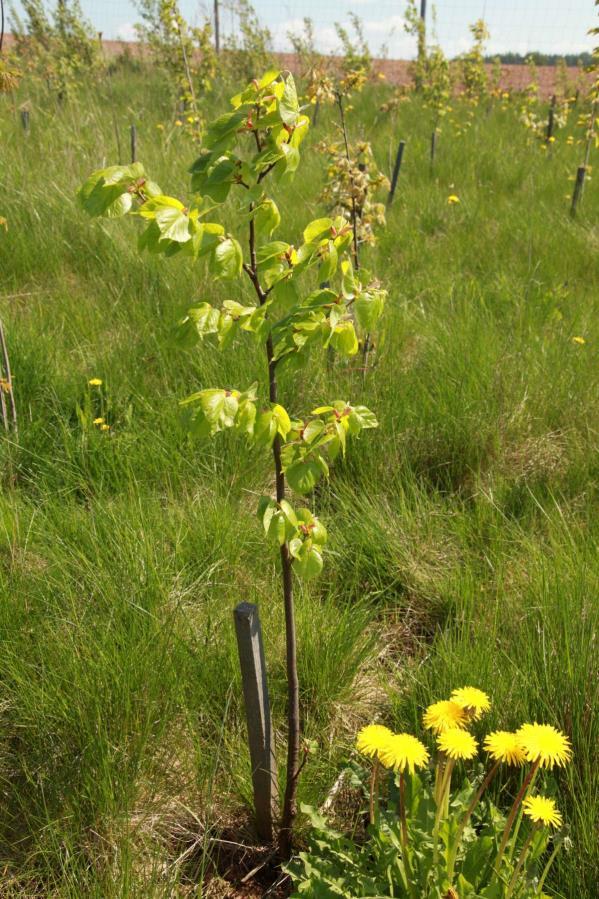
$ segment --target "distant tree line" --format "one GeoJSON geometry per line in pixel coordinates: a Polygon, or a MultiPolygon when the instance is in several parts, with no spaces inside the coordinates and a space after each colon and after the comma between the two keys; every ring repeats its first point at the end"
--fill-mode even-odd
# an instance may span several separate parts
{"type": "Polygon", "coordinates": [[[556,66],[562,58],[567,66],[576,66],[580,64],[586,67],[590,65],[592,61],[592,54],[588,52],[583,52],[579,54],[552,54],[536,52],[532,52],[524,55],[520,53],[509,52],[485,57],[485,62],[491,63],[498,57],[502,64],[525,64],[528,59],[532,58],[535,64],[541,66],[556,66]]]}

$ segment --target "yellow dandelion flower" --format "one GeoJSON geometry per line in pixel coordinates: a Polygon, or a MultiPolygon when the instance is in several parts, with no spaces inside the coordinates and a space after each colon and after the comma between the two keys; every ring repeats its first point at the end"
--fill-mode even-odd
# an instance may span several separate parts
{"type": "Polygon", "coordinates": [[[100,429],[102,431],[106,431],[110,430],[110,425],[106,423],[102,423],[104,424],[101,424],[100,429]]]}
{"type": "Polygon", "coordinates": [[[437,737],[437,744],[439,749],[452,759],[471,759],[476,755],[477,749],[477,744],[475,738],[467,731],[456,728],[446,730],[437,737]]]}
{"type": "Polygon", "coordinates": [[[432,704],[426,709],[423,718],[423,723],[426,728],[435,732],[440,733],[448,729],[459,728],[465,727],[467,723],[467,715],[464,709],[455,702],[448,700],[443,700],[432,704]]]}
{"type": "Polygon", "coordinates": [[[524,813],[534,822],[543,824],[545,826],[559,827],[562,823],[562,817],[553,800],[549,798],[541,796],[529,796],[524,800],[522,805],[524,813]]]}
{"type": "Polygon", "coordinates": [[[103,382],[102,379],[94,377],[96,378],[93,378],[89,379],[88,384],[91,386],[97,387],[101,386],[103,382]]]}
{"type": "Polygon", "coordinates": [[[409,734],[403,733],[391,735],[379,753],[379,758],[383,765],[396,771],[402,771],[408,770],[412,775],[416,767],[424,767],[428,762],[429,754],[425,746],[416,738],[409,734]]]}
{"type": "Polygon", "coordinates": [[[504,731],[495,731],[486,736],[484,742],[484,748],[491,756],[496,761],[504,762],[510,765],[519,766],[523,765],[525,761],[525,753],[516,733],[504,731]]]}
{"type": "Polygon", "coordinates": [[[584,345],[586,342],[585,338],[581,336],[574,336],[573,338],[572,336],[572,341],[580,345],[584,345]]]}
{"type": "Polygon", "coordinates": [[[471,719],[478,720],[482,714],[490,709],[491,705],[488,695],[480,689],[473,687],[465,687],[454,690],[452,693],[450,699],[464,709],[471,719]]]}
{"type": "Polygon", "coordinates": [[[453,194],[452,194],[448,196],[447,201],[448,205],[456,205],[460,203],[460,199],[457,195],[453,194]]]}
{"type": "Polygon", "coordinates": [[[183,123],[181,120],[177,119],[175,122],[175,124],[177,127],[181,127],[183,123]]]}
{"type": "Polygon", "coordinates": [[[548,140],[549,143],[555,143],[556,138],[553,135],[549,137],[548,140]]]}
{"type": "Polygon", "coordinates": [[[93,420],[93,424],[95,425],[99,425],[104,424],[105,420],[103,417],[98,417],[93,420]]]}
{"type": "Polygon", "coordinates": [[[359,752],[371,758],[378,757],[379,753],[386,745],[388,741],[393,735],[389,728],[382,725],[372,724],[364,727],[358,732],[356,740],[356,747],[359,752]]]}
{"type": "Polygon", "coordinates": [[[530,762],[538,762],[541,767],[551,768],[556,764],[561,766],[571,759],[572,751],[568,737],[552,726],[535,724],[525,724],[518,730],[517,734],[525,754],[526,760],[530,762]]]}

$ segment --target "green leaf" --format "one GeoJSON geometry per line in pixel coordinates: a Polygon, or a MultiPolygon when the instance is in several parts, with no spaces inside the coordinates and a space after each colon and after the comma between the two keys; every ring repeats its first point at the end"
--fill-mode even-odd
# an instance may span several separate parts
{"type": "Polygon", "coordinates": [[[279,504],[282,511],[289,522],[294,528],[298,528],[298,519],[294,510],[290,503],[286,500],[282,499],[279,504]]]}
{"type": "Polygon", "coordinates": [[[316,461],[310,460],[300,460],[288,467],[285,472],[288,482],[292,489],[301,494],[309,494],[323,475],[323,469],[316,461]]]}
{"type": "Polygon", "coordinates": [[[191,235],[189,231],[189,217],[185,211],[175,208],[163,208],[156,212],[155,220],[161,234],[161,240],[171,240],[177,243],[185,243],[191,239],[191,235]]]}
{"type": "Polygon", "coordinates": [[[94,172],[84,183],[77,194],[79,201],[86,212],[93,217],[103,216],[114,217],[125,215],[132,207],[132,191],[138,183],[142,186],[145,182],[145,171],[142,163],[136,163],[129,166],[114,166],[94,172]]]}
{"type": "Polygon", "coordinates": [[[300,113],[298,98],[293,76],[290,73],[285,80],[283,94],[279,102],[279,113],[282,121],[287,125],[293,127],[296,123],[300,113]]]}
{"type": "Polygon", "coordinates": [[[218,118],[209,125],[204,136],[204,146],[214,151],[224,149],[233,144],[236,139],[237,132],[246,118],[245,112],[235,111],[223,115],[218,118]]]}
{"type": "Polygon", "coordinates": [[[340,322],[335,328],[331,340],[331,344],[337,351],[343,355],[351,356],[357,353],[359,346],[354,327],[352,322],[340,322]]]}
{"type": "Polygon", "coordinates": [[[266,269],[281,265],[285,266],[285,254],[290,250],[290,245],[283,241],[273,241],[264,244],[257,249],[257,264],[258,270],[262,271],[266,269]]]}
{"type": "Polygon", "coordinates": [[[285,439],[291,428],[291,422],[288,414],[284,407],[278,404],[274,404],[272,408],[273,415],[276,421],[278,432],[283,439],[285,439]]]}
{"type": "Polygon", "coordinates": [[[341,264],[342,278],[342,293],[344,298],[348,300],[354,297],[358,286],[355,279],[352,264],[349,259],[344,259],[341,264]]]}
{"type": "Polygon", "coordinates": [[[333,226],[333,220],[329,218],[322,218],[313,221],[306,227],[303,233],[304,243],[309,244],[317,240],[330,236],[331,227],[333,226]]]}
{"type": "Polygon", "coordinates": [[[186,250],[196,259],[197,259],[213,251],[219,244],[224,233],[224,228],[221,224],[206,222],[195,226],[193,232],[191,241],[186,244],[186,250]]]}
{"type": "Polygon", "coordinates": [[[280,164],[282,167],[282,174],[290,176],[294,174],[298,167],[300,159],[300,155],[298,149],[289,144],[282,144],[281,149],[283,153],[283,160],[280,164]]]}
{"type": "Polygon", "coordinates": [[[300,554],[300,557],[294,560],[294,571],[303,579],[308,580],[317,576],[322,572],[323,566],[323,559],[320,551],[313,547],[311,547],[300,554]]]}
{"type": "Polygon", "coordinates": [[[256,230],[258,234],[265,234],[270,236],[275,229],[280,225],[281,217],[278,208],[272,199],[266,197],[258,206],[255,211],[255,216],[256,230]]]}
{"type": "Polygon", "coordinates": [[[190,308],[187,313],[178,323],[176,334],[177,343],[187,347],[193,346],[206,335],[217,333],[221,313],[209,303],[204,302],[190,308]]]}
{"type": "Polygon", "coordinates": [[[355,304],[355,314],[359,325],[367,332],[373,331],[382,314],[384,309],[385,299],[384,292],[380,291],[366,291],[358,295],[355,304]]]}
{"type": "Polygon", "coordinates": [[[302,439],[307,443],[311,443],[317,439],[322,433],[325,428],[325,425],[323,421],[319,419],[313,419],[306,425],[302,432],[302,439]]]}
{"type": "Polygon", "coordinates": [[[212,259],[212,269],[217,279],[232,280],[238,277],[241,272],[243,263],[243,255],[241,247],[236,239],[229,237],[217,244],[212,259]]]}
{"type": "Polygon", "coordinates": [[[277,431],[277,423],[274,417],[272,410],[266,410],[258,415],[254,431],[254,438],[257,446],[271,446],[277,431]]]}
{"type": "Polygon", "coordinates": [[[319,268],[318,277],[321,284],[331,280],[337,269],[338,255],[337,250],[333,241],[329,241],[325,249],[320,252],[321,263],[319,268]]]}

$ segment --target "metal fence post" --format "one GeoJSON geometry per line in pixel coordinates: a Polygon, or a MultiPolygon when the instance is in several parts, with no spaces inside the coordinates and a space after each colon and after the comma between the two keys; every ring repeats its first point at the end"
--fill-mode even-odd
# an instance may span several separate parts
{"type": "Polygon", "coordinates": [[[387,201],[387,205],[390,206],[393,200],[401,167],[405,145],[405,140],[400,140],[396,156],[391,182],[390,188],[387,201]]]}

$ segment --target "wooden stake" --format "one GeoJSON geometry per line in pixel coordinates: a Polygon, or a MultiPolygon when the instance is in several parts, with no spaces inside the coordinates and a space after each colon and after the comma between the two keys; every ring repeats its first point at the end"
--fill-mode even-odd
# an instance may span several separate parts
{"type": "Polygon", "coordinates": [[[131,158],[131,162],[134,163],[137,161],[137,135],[136,128],[135,124],[131,124],[130,129],[130,138],[131,158]]]}
{"type": "Polygon", "coordinates": [[[556,102],[556,95],[553,95],[551,101],[548,114],[548,119],[546,131],[546,143],[549,143],[553,135],[554,127],[555,114],[556,102]]]}
{"type": "Polygon", "coordinates": [[[258,608],[253,604],[242,602],[234,610],[234,616],[243,687],[252,771],[253,789],[257,831],[260,838],[269,844],[273,838],[273,825],[277,812],[277,783],[276,764],[262,636],[258,608]]]}
{"type": "Polygon", "coordinates": [[[573,193],[571,208],[571,216],[575,218],[577,211],[577,207],[582,194],[586,172],[586,167],[582,165],[578,167],[573,193]]]}
{"type": "Polygon", "coordinates": [[[437,135],[437,131],[435,127],[431,135],[430,152],[430,167],[431,175],[433,171],[436,152],[437,135]]]}
{"type": "Polygon", "coordinates": [[[25,108],[20,110],[21,119],[22,125],[24,131],[28,136],[30,129],[30,113],[28,109],[25,108]]]}
{"type": "Polygon", "coordinates": [[[400,140],[396,156],[387,203],[387,207],[392,204],[402,163],[405,144],[405,140],[400,140]]]}

